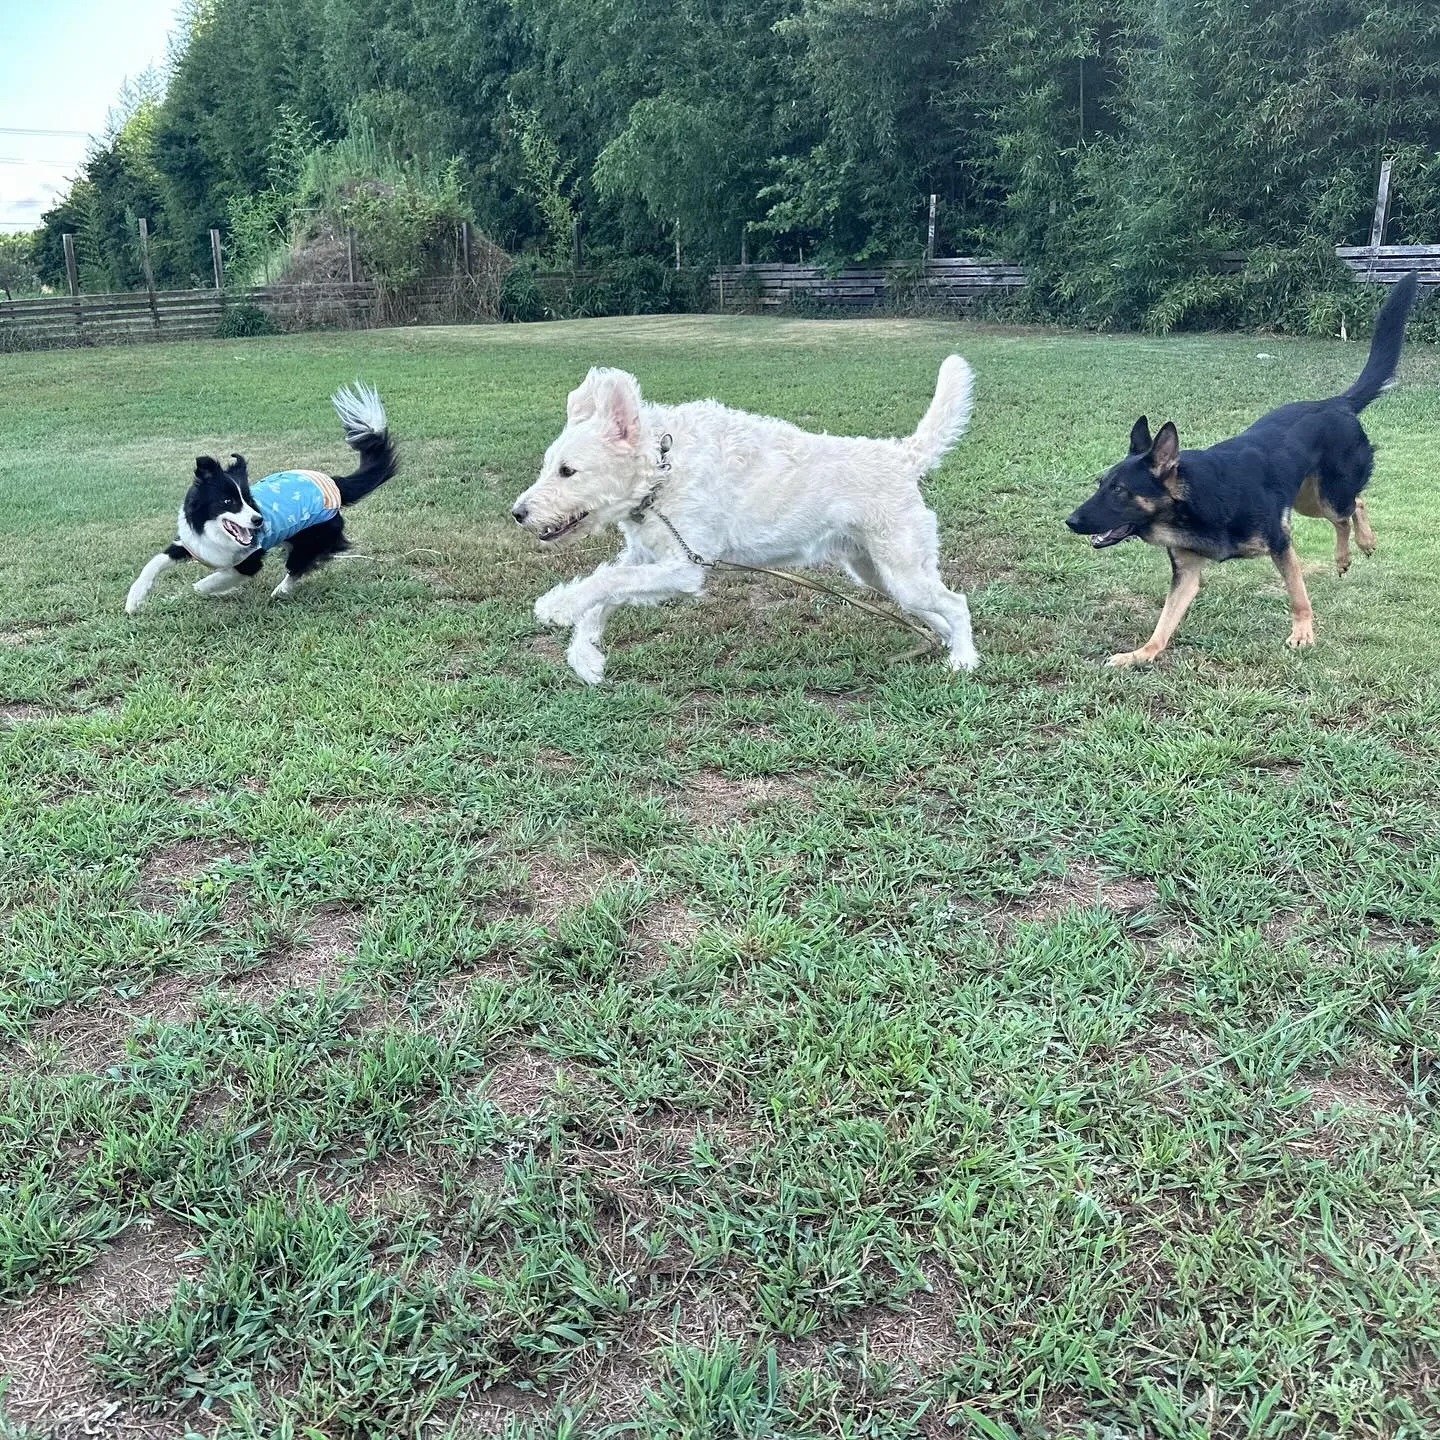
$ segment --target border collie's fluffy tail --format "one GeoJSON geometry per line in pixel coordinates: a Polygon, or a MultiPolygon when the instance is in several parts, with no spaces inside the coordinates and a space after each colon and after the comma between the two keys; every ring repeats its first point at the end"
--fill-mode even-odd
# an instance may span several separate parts
{"type": "Polygon", "coordinates": [[[354,387],[341,387],[331,398],[344,428],[346,443],[362,457],[360,467],[348,476],[334,477],[344,505],[354,504],[394,475],[398,467],[396,447],[390,434],[384,408],[376,391],[357,381],[354,387]]]}
{"type": "Polygon", "coordinates": [[[942,363],[934,397],[913,435],[906,442],[924,474],[933,469],[966,430],[973,407],[973,372],[967,362],[959,355],[951,355],[942,363]]]}
{"type": "Polygon", "coordinates": [[[1372,402],[1391,379],[1398,363],[1406,322],[1417,293],[1418,277],[1414,271],[1406,274],[1392,289],[1377,318],[1369,356],[1362,373],[1342,397],[1357,414],[1372,402]]]}

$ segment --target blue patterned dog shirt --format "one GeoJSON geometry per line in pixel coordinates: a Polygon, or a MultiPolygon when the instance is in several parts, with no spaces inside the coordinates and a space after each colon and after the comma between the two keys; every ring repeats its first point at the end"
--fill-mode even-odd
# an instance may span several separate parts
{"type": "Polygon", "coordinates": [[[288,470],[268,475],[251,487],[251,497],[265,519],[260,538],[260,549],[267,550],[289,539],[302,530],[330,519],[339,513],[343,501],[334,479],[320,472],[305,470],[288,470]]]}

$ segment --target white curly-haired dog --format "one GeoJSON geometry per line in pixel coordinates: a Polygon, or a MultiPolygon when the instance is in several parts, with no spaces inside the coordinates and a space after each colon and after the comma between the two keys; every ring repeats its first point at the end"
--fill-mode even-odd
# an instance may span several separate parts
{"type": "Polygon", "coordinates": [[[942,363],[934,399],[909,438],[854,438],[811,433],[784,421],[730,409],[711,399],[670,406],[643,403],[636,377],[614,368],[594,368],[568,398],[566,427],[546,452],[539,479],[516,500],[512,516],[546,544],[616,524],[625,538],[622,553],[590,574],[552,588],[535,603],[535,615],[542,624],[573,628],[566,659],[577,674],[591,685],[601,680],[606,659],[598,647],[609,611],[620,604],[654,604],[674,596],[701,592],[708,573],[700,561],[762,566],[839,567],[859,584],[888,593],[899,605],[934,629],[948,648],[951,668],[969,670],[978,663],[966,597],[945,587],[939,574],[937,517],[923,502],[918,485],[965,430],[972,410],[972,370],[954,354],[942,363]]]}

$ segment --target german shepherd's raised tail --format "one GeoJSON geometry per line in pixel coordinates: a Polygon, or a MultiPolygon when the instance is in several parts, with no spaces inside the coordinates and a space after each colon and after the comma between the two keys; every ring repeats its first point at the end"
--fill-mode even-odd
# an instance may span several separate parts
{"type": "Polygon", "coordinates": [[[1290,536],[1291,511],[1332,521],[1336,531],[1335,563],[1342,576],[1350,566],[1350,531],[1367,557],[1376,545],[1361,496],[1373,469],[1373,449],[1357,417],[1391,380],[1398,362],[1406,322],[1418,288],[1413,272],[1396,285],[1379,313],[1368,361],[1355,383],[1341,395],[1326,400],[1290,403],[1270,412],[1239,435],[1204,450],[1180,450],[1175,424],[1167,422],[1153,439],[1143,415],[1132,429],[1128,456],[1103,475],[1094,494],[1067,518],[1066,524],[1101,549],[1133,537],[1168,549],[1172,568],[1172,584],[1153,635],[1140,649],[1111,656],[1110,665],[1127,665],[1153,660],[1166,646],[1198,591],[1205,563],[1268,554],[1283,577],[1291,604],[1290,647],[1313,644],[1313,613],[1290,536]]]}

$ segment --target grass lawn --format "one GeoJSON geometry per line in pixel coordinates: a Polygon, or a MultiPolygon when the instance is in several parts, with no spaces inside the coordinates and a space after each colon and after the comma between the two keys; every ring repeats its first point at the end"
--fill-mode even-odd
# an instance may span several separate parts
{"type": "Polygon", "coordinates": [[[1117,673],[1102,662],[1148,637],[1169,576],[1164,554],[1133,544],[1097,555],[1060,524],[1145,411],[1195,445],[1219,439],[1279,401],[1336,392],[1360,371],[1362,344],[1088,337],[923,322],[799,322],[703,317],[297,337],[4,357],[0,421],[0,1361],[0,1436],[586,1436],[698,1437],[1433,1436],[1440,1425],[1440,845],[1439,353],[1416,346],[1366,420],[1380,455],[1368,503],[1380,549],[1337,580],[1329,525],[1298,519],[1319,644],[1293,654],[1280,579],[1263,559],[1215,569],[1172,648],[1154,668],[1117,673]],[[508,519],[587,364],[625,365],[662,401],[707,394],[828,430],[908,434],[952,348],[977,367],[976,420],[926,489],[940,513],[946,574],[969,593],[983,662],[973,678],[890,660],[908,638],[820,596],[723,576],[705,601],[615,616],[605,686],[581,687],[530,615],[537,594],[607,554],[604,540],[543,552],[508,519]],[[206,602],[172,571],[133,621],[121,610],[129,581],[165,540],[195,454],[245,451],[253,471],[343,460],[328,392],[357,375],[379,386],[404,450],[401,476],[349,515],[356,550],[280,605],[265,597],[206,602]]]}

